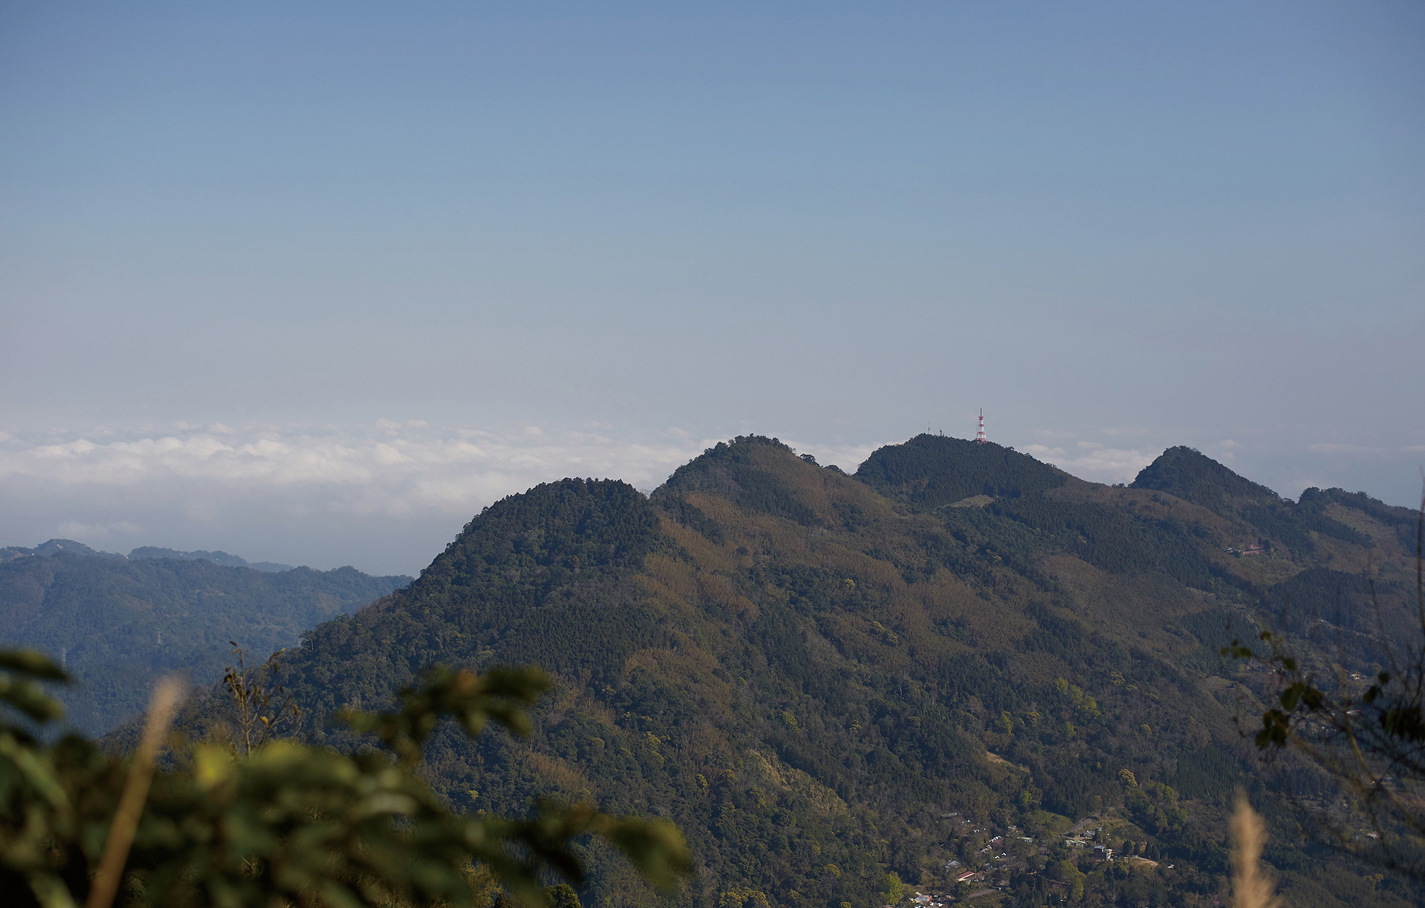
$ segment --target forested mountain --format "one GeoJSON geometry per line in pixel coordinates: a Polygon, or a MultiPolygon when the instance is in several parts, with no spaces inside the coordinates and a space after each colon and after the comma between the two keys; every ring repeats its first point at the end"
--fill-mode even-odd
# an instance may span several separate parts
{"type": "Polygon", "coordinates": [[[205,685],[221,677],[225,665],[232,663],[231,640],[261,655],[296,644],[303,629],[366,604],[410,581],[407,577],[372,577],[349,567],[324,572],[303,568],[274,572],[218,564],[204,556],[224,553],[174,553],[183,557],[154,557],[168,550],[137,550],[128,557],[99,552],[69,540],[53,540],[33,549],[8,548],[0,564],[0,648],[32,647],[51,654],[76,677],[78,684],[55,692],[65,702],[69,724],[88,734],[101,734],[144,707],[153,681],[168,672],[181,671],[205,685]]]}
{"type": "MultiPolygon", "coordinates": [[[[1260,667],[1223,662],[1218,649],[1266,620],[1355,640],[1338,657],[1365,672],[1379,655],[1368,632],[1378,610],[1387,627],[1405,614],[1414,543],[1403,530],[1412,513],[1338,490],[1310,490],[1293,504],[1189,449],[1170,449],[1128,489],[1089,484],[1003,447],[925,435],[875,452],[853,477],[758,436],[718,445],[682,468],[648,498],[622,482],[569,479],[540,486],[487,507],[408,587],[312,629],[286,661],[285,682],[304,710],[301,735],[340,748],[360,746],[333,718],[341,708],[382,706],[430,665],[537,664],[555,676],[527,740],[491,732],[473,746],[454,727],[438,730],[425,773],[457,809],[510,811],[532,798],[595,799],[605,810],[671,817],[686,831],[698,868],[679,895],[659,898],[603,851],[592,851],[587,905],[878,906],[898,895],[901,880],[937,894],[986,888],[988,904],[1035,905],[1084,899],[1102,904],[1210,905],[1224,896],[1226,812],[1233,788],[1245,785],[1269,809],[1252,750],[1232,722],[1269,680],[1260,667]],[[1064,834],[1100,830],[1091,842],[1064,834]]],[[[1279,808],[1268,853],[1294,906],[1419,904],[1421,892],[1346,864],[1304,838],[1279,808]]],[[[221,696],[193,704],[186,721],[195,734],[223,719],[221,696]]]]}

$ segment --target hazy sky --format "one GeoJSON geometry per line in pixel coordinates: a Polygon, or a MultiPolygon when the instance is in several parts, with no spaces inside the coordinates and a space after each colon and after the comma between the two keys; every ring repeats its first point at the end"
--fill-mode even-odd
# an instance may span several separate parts
{"type": "Polygon", "coordinates": [[[228,550],[247,558],[416,573],[481,506],[561,475],[618,476],[648,490],[710,443],[742,433],[770,434],[851,470],[872,448],[931,429],[969,438],[983,406],[991,437],[1096,481],[1125,482],[1168,445],[1189,444],[1293,498],[1309,485],[1363,490],[1394,504],[1419,505],[1425,442],[1425,11],[1421,3],[806,3],[802,4],[152,3],[0,2],[0,546],[64,536],[120,552],[141,544],[228,550]]]}

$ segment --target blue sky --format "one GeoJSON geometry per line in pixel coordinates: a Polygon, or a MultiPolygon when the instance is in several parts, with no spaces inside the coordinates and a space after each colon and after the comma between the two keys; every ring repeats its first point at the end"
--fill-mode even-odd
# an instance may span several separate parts
{"type": "Polygon", "coordinates": [[[1416,3],[628,4],[114,4],[0,3],[0,544],[32,544],[59,534],[123,552],[140,544],[230,550],[249,558],[415,572],[490,500],[563,475],[613,475],[650,489],[709,442],[747,432],[768,433],[851,469],[873,448],[930,428],[969,437],[984,406],[991,436],[1095,481],[1124,482],[1167,445],[1189,444],[1293,498],[1307,485],[1349,487],[1404,506],[1418,503],[1425,455],[1425,9],[1416,3]]]}

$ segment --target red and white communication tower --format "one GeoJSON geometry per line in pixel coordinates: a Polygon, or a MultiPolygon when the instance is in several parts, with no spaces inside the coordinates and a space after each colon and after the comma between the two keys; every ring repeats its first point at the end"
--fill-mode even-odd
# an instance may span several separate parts
{"type": "Polygon", "coordinates": [[[981,408],[979,412],[978,430],[974,441],[977,443],[989,443],[985,433],[984,424],[983,409],[981,408]]]}

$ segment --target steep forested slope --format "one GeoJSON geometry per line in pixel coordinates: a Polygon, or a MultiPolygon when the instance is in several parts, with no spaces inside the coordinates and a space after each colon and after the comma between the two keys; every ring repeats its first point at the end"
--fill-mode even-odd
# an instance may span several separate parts
{"type": "Polygon", "coordinates": [[[33,647],[54,655],[77,679],[76,685],[55,692],[65,702],[69,724],[89,734],[101,734],[144,707],[152,681],[170,671],[186,671],[194,681],[206,684],[219,677],[232,658],[230,640],[265,658],[266,653],[297,643],[300,633],[314,624],[368,603],[410,580],[403,577],[371,577],[349,567],[323,572],[300,568],[276,573],[219,565],[207,560],[108,556],[80,546],[48,546],[36,554],[24,554],[0,562],[0,646],[33,647]]]}
{"type": "MultiPolygon", "coordinates": [[[[526,741],[492,733],[473,746],[451,727],[438,732],[426,773],[457,808],[509,810],[535,796],[596,799],[605,809],[671,816],[689,835],[699,870],[672,904],[881,905],[899,879],[948,893],[968,867],[1009,888],[1008,903],[1033,905],[1081,891],[1098,900],[1206,905],[1220,896],[1226,868],[1224,809],[1235,785],[1254,787],[1252,754],[1233,727],[1235,666],[1222,663],[1217,649],[1256,620],[1258,604],[1288,597],[1360,609],[1360,586],[1340,586],[1342,600],[1320,592],[1342,576],[1357,577],[1368,555],[1384,577],[1408,557],[1393,523],[1400,511],[1333,491],[1300,506],[1249,492],[1250,511],[1203,491],[1221,472],[1189,485],[1193,502],[1152,486],[1153,467],[1139,489],[1097,487],[1000,447],[926,436],[876,452],[855,477],[810,462],[774,440],[748,437],[717,446],[679,470],[648,499],[620,481],[562,480],[501,501],[479,514],[410,587],[312,630],[289,662],[288,685],[306,711],[305,735],[337,747],[360,746],[331,719],[338,709],[380,705],[431,664],[535,663],[552,672],[556,683],[526,741]],[[1062,832],[1088,817],[1113,847],[1136,855],[1134,862],[1071,865],[1062,832]]],[[[1375,884],[1284,837],[1267,853],[1289,877],[1296,905],[1346,905],[1375,884]]],[[[596,851],[586,904],[652,904],[656,898],[609,856],[596,851]]],[[[222,703],[195,706],[189,723],[215,722],[222,703]]],[[[1372,900],[1389,905],[1396,893],[1371,889],[1372,900]]]]}

